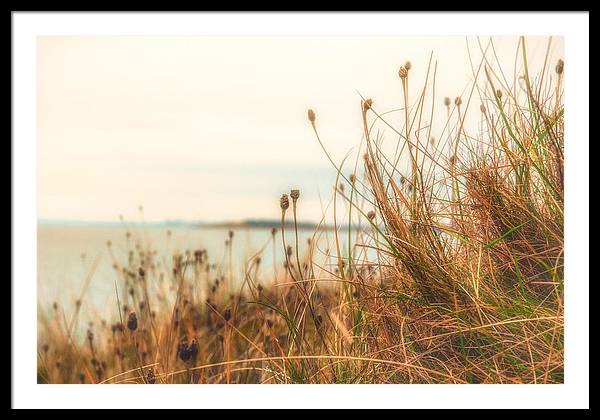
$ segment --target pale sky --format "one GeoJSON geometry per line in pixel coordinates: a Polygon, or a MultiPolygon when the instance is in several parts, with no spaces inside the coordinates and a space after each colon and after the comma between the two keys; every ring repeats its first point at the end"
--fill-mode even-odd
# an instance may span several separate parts
{"type": "MultiPolygon", "coordinates": [[[[327,203],[336,176],[313,134],[305,113],[309,107],[315,109],[321,137],[336,161],[359,144],[361,135],[360,94],[372,98],[378,110],[395,109],[402,105],[402,91],[397,71],[407,60],[411,60],[411,97],[415,98],[423,83],[430,52],[437,61],[436,96],[441,114],[443,98],[459,96],[472,79],[465,37],[338,36],[334,37],[299,36],[93,37],[38,37],[38,218],[43,219],[64,219],[118,221],[118,214],[136,220],[138,205],[143,205],[146,220],[180,219],[214,221],[279,217],[278,197],[291,188],[301,188],[301,217],[317,221],[320,216],[319,194],[327,203]]],[[[513,74],[517,37],[494,37],[496,52],[507,72],[513,74]]],[[[532,74],[542,64],[548,38],[528,38],[528,54],[532,74]]],[[[551,50],[552,61],[564,56],[563,39],[554,37],[551,50]]],[[[480,57],[475,38],[468,38],[476,58],[480,57]]]]}

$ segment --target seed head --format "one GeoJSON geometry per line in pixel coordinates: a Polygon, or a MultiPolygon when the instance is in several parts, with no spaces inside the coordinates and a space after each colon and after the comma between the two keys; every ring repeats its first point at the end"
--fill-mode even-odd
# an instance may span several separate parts
{"type": "Polygon", "coordinates": [[[373,220],[374,219],[376,215],[375,211],[372,210],[367,213],[367,217],[371,220],[373,220]]]}
{"type": "Polygon", "coordinates": [[[230,310],[229,308],[224,311],[223,318],[227,321],[229,321],[231,318],[231,308],[230,310]]]}
{"type": "Polygon", "coordinates": [[[131,312],[128,317],[127,324],[127,326],[130,331],[134,331],[136,330],[138,326],[138,322],[137,317],[135,312],[131,312]]]}
{"type": "Polygon", "coordinates": [[[300,190],[298,189],[292,189],[290,192],[290,194],[291,198],[295,201],[299,198],[300,194],[300,190]]]}
{"type": "Polygon", "coordinates": [[[312,109],[308,109],[308,118],[311,123],[314,123],[316,119],[316,115],[314,111],[312,109]]]}
{"type": "Polygon", "coordinates": [[[149,384],[154,384],[156,379],[152,368],[150,368],[147,373],[146,379],[149,384]]]}
{"type": "Polygon", "coordinates": [[[407,61],[404,66],[408,72],[410,70],[412,66],[410,61],[407,61]]]}
{"type": "Polygon", "coordinates": [[[352,184],[354,184],[356,179],[354,174],[353,173],[349,175],[349,179],[352,184]]]}
{"type": "Polygon", "coordinates": [[[187,340],[184,336],[179,342],[177,352],[179,357],[182,361],[187,362],[190,358],[191,354],[190,354],[187,340]]]}
{"type": "Polygon", "coordinates": [[[187,350],[188,350],[191,360],[195,362],[196,359],[198,354],[198,344],[196,339],[194,338],[193,338],[190,343],[187,350]]]}
{"type": "Polygon", "coordinates": [[[289,202],[288,195],[283,193],[280,199],[280,206],[283,211],[287,210],[289,207],[289,202]]]}
{"type": "Polygon", "coordinates": [[[484,105],[482,105],[484,104],[480,105],[480,109],[483,114],[487,113],[486,112],[486,109],[484,105]]]}
{"type": "Polygon", "coordinates": [[[503,94],[501,90],[499,88],[496,92],[497,97],[500,99],[502,98],[503,94]]]}
{"type": "Polygon", "coordinates": [[[445,97],[444,100],[444,105],[448,107],[448,105],[449,107],[451,103],[451,99],[449,97],[445,97]]]}
{"type": "Polygon", "coordinates": [[[462,104],[462,100],[458,95],[455,99],[455,104],[456,106],[460,106],[462,104]]]}
{"type": "Polygon", "coordinates": [[[563,73],[564,69],[564,61],[561,59],[559,59],[556,65],[555,70],[558,75],[560,75],[563,73]]]}
{"type": "Polygon", "coordinates": [[[403,66],[401,66],[398,73],[400,78],[403,79],[407,78],[408,74],[408,70],[403,66]]]}
{"type": "Polygon", "coordinates": [[[368,111],[372,106],[373,100],[369,98],[363,102],[363,108],[364,112],[368,111]]]}
{"type": "Polygon", "coordinates": [[[114,334],[115,333],[118,331],[119,332],[123,332],[124,330],[123,324],[119,323],[116,323],[111,326],[111,329],[114,334]]]}

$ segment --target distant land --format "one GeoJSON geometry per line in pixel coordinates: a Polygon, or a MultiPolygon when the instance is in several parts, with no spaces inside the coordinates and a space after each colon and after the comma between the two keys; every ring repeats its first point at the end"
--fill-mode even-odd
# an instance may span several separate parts
{"type": "MultiPolygon", "coordinates": [[[[161,227],[178,228],[188,228],[192,229],[203,228],[229,228],[233,229],[237,228],[254,229],[279,229],[281,226],[281,221],[276,219],[251,219],[239,221],[210,222],[177,220],[151,221],[93,221],[62,219],[39,219],[37,224],[48,225],[69,225],[119,227],[125,225],[161,227]]],[[[318,223],[309,221],[298,221],[298,229],[307,230],[315,230],[319,225],[318,223]]],[[[285,228],[294,228],[293,220],[288,219],[285,223],[285,228]]],[[[320,227],[326,229],[333,229],[332,225],[321,225],[320,227]]],[[[347,229],[349,225],[339,225],[338,228],[347,229]]]]}

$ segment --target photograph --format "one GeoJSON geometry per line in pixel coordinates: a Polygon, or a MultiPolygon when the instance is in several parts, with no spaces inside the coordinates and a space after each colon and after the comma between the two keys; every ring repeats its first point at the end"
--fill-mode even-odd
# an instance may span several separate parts
{"type": "MultiPolygon", "coordinates": [[[[240,393],[291,399],[297,384],[304,393],[325,393],[339,385],[331,399],[360,388],[389,393],[431,389],[418,387],[442,384],[472,400],[477,395],[471,386],[510,392],[555,392],[583,377],[581,394],[589,406],[587,371],[571,375],[573,348],[587,352],[589,328],[564,312],[589,303],[564,299],[575,289],[588,290],[587,163],[568,153],[573,142],[587,154],[590,138],[571,130],[581,122],[565,121],[565,98],[588,112],[589,79],[574,81],[571,71],[588,76],[588,69],[573,61],[566,29],[539,24],[540,31],[480,32],[479,26],[457,28],[449,33],[431,27],[412,32],[319,30],[333,15],[316,13],[315,31],[236,30],[234,17],[253,27],[258,15],[221,13],[213,16],[231,24],[218,31],[186,29],[195,18],[211,20],[212,13],[184,13],[180,32],[111,29],[109,17],[135,20],[128,14],[63,13],[65,23],[75,21],[77,29],[45,27],[30,37],[28,101],[32,101],[27,130],[33,149],[22,152],[29,161],[30,209],[21,213],[31,238],[20,264],[28,265],[28,276],[13,273],[12,284],[29,283],[19,310],[28,313],[36,327],[18,333],[28,335],[26,382],[37,391],[75,392],[99,396],[131,392],[145,400],[176,394],[180,388],[194,395],[215,384],[224,404],[240,393]],[[571,271],[573,253],[586,267],[571,271]],[[80,16],[99,19],[88,31],[80,16]],[[581,346],[564,342],[577,332],[581,346]],[[580,184],[577,192],[564,181],[580,184]]],[[[179,15],[144,13],[141,19],[170,21],[179,15]]],[[[310,15],[283,14],[285,18],[310,27],[310,15]]],[[[381,23],[411,19],[411,14],[388,13],[381,23]]],[[[52,21],[53,13],[39,13],[36,18],[52,21]]],[[[265,14],[264,21],[277,21],[278,14],[265,14]]],[[[589,24],[589,14],[571,15],[589,24]]],[[[24,132],[14,130],[13,146],[24,132]]],[[[13,222],[20,211],[13,201],[13,222]]]]}

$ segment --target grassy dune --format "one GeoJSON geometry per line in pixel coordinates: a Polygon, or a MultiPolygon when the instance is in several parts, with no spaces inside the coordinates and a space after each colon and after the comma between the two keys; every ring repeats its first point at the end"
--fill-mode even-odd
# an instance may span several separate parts
{"type": "MultiPolygon", "coordinates": [[[[319,227],[306,252],[299,253],[297,229],[273,229],[269,246],[286,259],[274,269],[265,266],[260,250],[246,263],[243,278],[232,272],[230,260],[215,265],[203,249],[168,257],[165,264],[149,245],[135,237],[129,255],[114,255],[116,308],[112,320],[97,319],[90,325],[86,338],[73,335],[82,301],[69,314],[57,305],[39,321],[38,378],[39,383],[560,383],[564,382],[563,269],[563,149],[564,143],[563,62],[546,62],[540,74],[529,74],[524,41],[517,51],[525,70],[509,85],[501,71],[484,60],[472,66],[479,82],[455,99],[435,97],[435,64],[432,60],[418,72],[407,62],[398,73],[404,101],[395,112],[378,111],[376,99],[361,99],[363,129],[360,155],[355,162],[337,162],[327,154],[326,141],[320,137],[318,113],[309,109],[308,122],[339,177],[331,200],[335,228],[329,249],[318,248],[319,227]],[[435,109],[443,107],[448,118],[441,133],[432,133],[430,123],[435,109]],[[466,117],[479,121],[479,131],[467,132],[466,117]],[[416,98],[407,95],[413,82],[424,86],[416,98]],[[340,229],[350,240],[339,240],[340,229]]],[[[299,190],[281,196],[281,226],[298,223],[297,204],[303,200],[299,190]]],[[[232,231],[225,245],[229,253],[236,239],[232,231]]]]}

